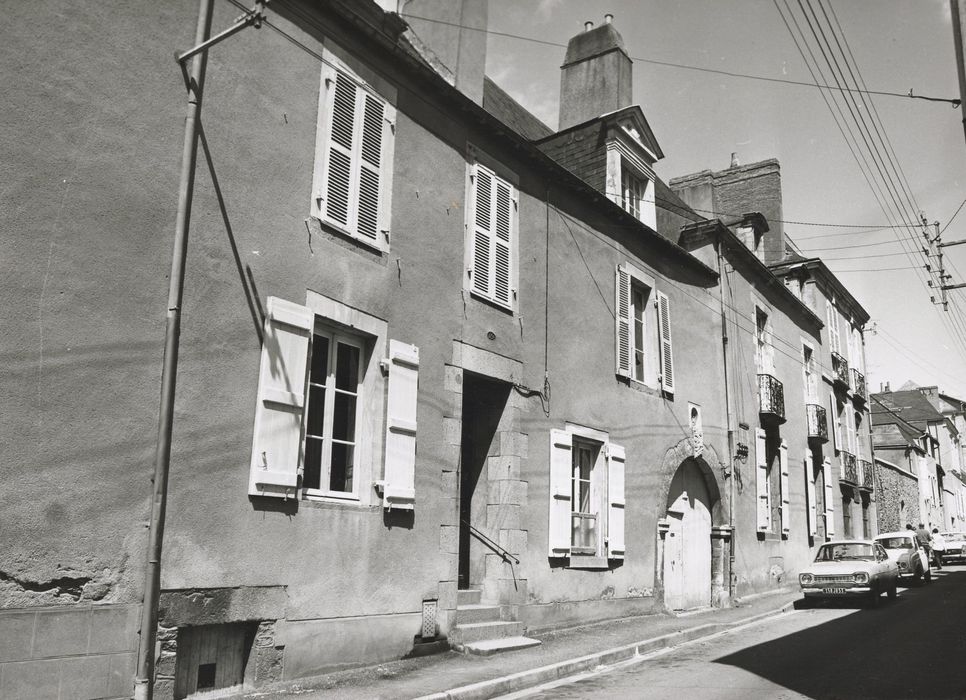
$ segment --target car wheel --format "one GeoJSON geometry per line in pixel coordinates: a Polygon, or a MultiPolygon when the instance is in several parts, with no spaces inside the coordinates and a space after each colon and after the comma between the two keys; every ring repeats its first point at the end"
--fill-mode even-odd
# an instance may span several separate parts
{"type": "Polygon", "coordinates": [[[919,586],[923,585],[924,574],[923,576],[923,571],[921,567],[917,567],[914,575],[913,580],[914,585],[919,586]]]}
{"type": "Polygon", "coordinates": [[[897,598],[897,593],[898,583],[896,579],[891,585],[888,590],[888,597],[893,600],[897,598]]]}
{"type": "Polygon", "coordinates": [[[877,588],[873,588],[869,595],[869,599],[868,604],[870,608],[878,608],[880,601],[880,592],[877,588]]]}
{"type": "Polygon", "coordinates": [[[922,579],[926,582],[931,582],[932,580],[932,574],[931,569],[928,569],[925,573],[922,579]]]}

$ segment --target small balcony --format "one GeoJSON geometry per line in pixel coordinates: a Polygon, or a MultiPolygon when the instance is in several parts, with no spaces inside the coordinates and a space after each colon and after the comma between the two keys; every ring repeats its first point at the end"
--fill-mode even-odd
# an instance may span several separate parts
{"type": "Polygon", "coordinates": [[[873,467],[872,463],[859,457],[858,461],[860,474],[859,475],[860,480],[859,484],[861,488],[870,491],[874,489],[874,480],[873,467]]]}
{"type": "Polygon", "coordinates": [[[859,483],[857,461],[856,456],[848,452],[843,451],[841,454],[841,471],[840,480],[847,483],[857,486],[859,483]]]}
{"type": "Polygon", "coordinates": [[[779,425],[786,422],[783,389],[782,383],[770,374],[758,374],[759,410],[763,424],[779,425]]]}
{"type": "Polygon", "coordinates": [[[831,351],[833,379],[835,383],[840,385],[846,389],[850,388],[850,383],[849,368],[847,360],[839,354],[831,351]]]}
{"type": "Polygon", "coordinates": [[[828,442],[828,426],[826,409],[821,405],[809,403],[806,408],[808,435],[808,440],[823,443],[828,442]]]}
{"type": "Polygon", "coordinates": [[[868,397],[865,376],[855,368],[851,368],[851,373],[852,383],[851,385],[854,397],[866,402],[868,397]]]}

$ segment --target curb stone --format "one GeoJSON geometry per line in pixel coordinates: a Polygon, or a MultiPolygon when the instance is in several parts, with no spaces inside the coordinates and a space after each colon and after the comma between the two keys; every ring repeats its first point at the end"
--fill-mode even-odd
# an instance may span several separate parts
{"type": "Polygon", "coordinates": [[[612,664],[641,655],[672,647],[788,612],[794,607],[793,601],[777,609],[729,623],[712,623],[646,640],[505,676],[423,696],[416,700],[485,700],[552,681],[600,666],[612,664]]]}

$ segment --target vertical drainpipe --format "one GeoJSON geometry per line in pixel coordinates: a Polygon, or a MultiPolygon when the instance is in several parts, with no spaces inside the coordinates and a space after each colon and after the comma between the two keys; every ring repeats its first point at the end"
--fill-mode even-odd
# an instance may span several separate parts
{"type": "MultiPolygon", "coordinates": [[[[180,331],[180,314],[182,302],[189,226],[198,142],[198,127],[207,55],[205,50],[192,58],[188,91],[188,102],[185,123],[183,153],[178,196],[178,205],[168,297],[158,430],[148,544],[134,696],[136,700],[151,700],[153,693],[154,657],[160,584],[160,571],[170,457],[180,331]]],[[[212,15],[212,0],[200,0],[195,44],[201,44],[209,37],[212,15]]]]}
{"type": "Polygon", "coordinates": [[[729,503],[729,528],[730,526],[728,581],[729,603],[734,603],[735,581],[734,570],[735,556],[734,501],[736,457],[735,435],[728,370],[728,335],[726,309],[724,299],[724,285],[728,281],[725,266],[723,251],[724,242],[720,236],[718,242],[718,250],[719,296],[722,327],[721,326],[724,384],[726,408],[726,417],[728,448],[728,456],[730,471],[728,495],[729,503]]]}

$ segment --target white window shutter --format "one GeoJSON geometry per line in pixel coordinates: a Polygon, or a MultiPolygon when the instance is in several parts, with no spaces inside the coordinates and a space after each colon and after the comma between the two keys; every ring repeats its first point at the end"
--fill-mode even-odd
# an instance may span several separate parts
{"type": "Polygon", "coordinates": [[[809,459],[807,457],[804,464],[806,475],[806,484],[808,503],[809,534],[813,537],[817,534],[817,513],[814,471],[809,459]]]}
{"type": "Polygon", "coordinates": [[[330,85],[333,95],[330,105],[331,109],[329,139],[327,147],[327,161],[325,179],[325,191],[322,209],[325,219],[332,221],[347,229],[351,227],[353,220],[353,191],[357,181],[353,165],[356,147],[356,128],[357,94],[359,89],[354,82],[341,72],[335,71],[335,75],[330,85]]]}
{"type": "Polygon", "coordinates": [[[760,428],[756,428],[756,480],[757,512],[757,529],[760,533],[770,530],[770,507],[768,489],[767,469],[766,438],[765,431],[760,428]]]}
{"type": "Polygon", "coordinates": [[[384,508],[414,509],[415,496],[415,460],[416,452],[419,351],[416,346],[390,339],[389,343],[387,417],[383,494],[384,508]]]}
{"type": "Polygon", "coordinates": [[[631,377],[631,331],[632,325],[630,315],[631,283],[629,272],[623,266],[617,266],[616,273],[615,294],[616,344],[616,375],[624,377],[631,377]]]}
{"type": "Polygon", "coordinates": [[[379,211],[379,230],[383,238],[381,244],[387,243],[390,237],[391,221],[392,180],[393,170],[394,145],[396,122],[396,110],[392,105],[385,103],[384,109],[381,167],[380,181],[381,185],[379,211]]]}
{"type": "Polygon", "coordinates": [[[623,559],[625,554],[625,450],[623,446],[610,443],[608,447],[608,514],[607,529],[608,557],[612,559],[623,559]]]}
{"type": "Polygon", "coordinates": [[[829,420],[832,425],[832,433],[833,449],[841,451],[843,448],[841,430],[841,426],[837,409],[837,404],[834,393],[830,393],[830,407],[829,420]]]}
{"type": "Polygon", "coordinates": [[[378,243],[380,223],[380,205],[383,191],[381,165],[384,147],[383,143],[385,128],[385,111],[383,102],[364,91],[360,90],[358,110],[361,114],[358,167],[358,203],[356,215],[356,230],[359,236],[378,243]]]}
{"type": "Polygon", "coordinates": [[[781,522],[782,532],[787,535],[790,531],[791,518],[790,499],[790,482],[787,441],[782,439],[779,451],[781,504],[781,522]]]}
{"type": "Polygon", "coordinates": [[[515,213],[514,197],[511,186],[500,178],[494,178],[494,230],[495,234],[492,238],[493,248],[493,273],[494,281],[493,296],[496,301],[506,306],[510,306],[512,302],[511,296],[512,290],[511,281],[512,277],[511,262],[511,236],[514,225],[515,213]]]}
{"type": "Polygon", "coordinates": [[[856,433],[854,419],[854,415],[848,405],[847,405],[844,411],[846,427],[846,450],[850,453],[854,455],[857,453],[856,447],[857,443],[856,438],[856,433]]]}
{"type": "Polygon", "coordinates": [[[262,348],[250,470],[249,495],[287,498],[295,495],[302,456],[301,434],[305,395],[307,359],[314,321],[313,312],[306,307],[275,297],[268,297],[264,339],[262,348]]]}
{"type": "Polygon", "coordinates": [[[549,500],[549,557],[561,557],[569,555],[571,544],[572,510],[572,455],[573,449],[572,434],[566,431],[551,429],[550,436],[549,482],[550,487],[549,500]]]}
{"type": "Polygon", "coordinates": [[[667,295],[657,290],[656,295],[656,301],[658,308],[658,326],[660,339],[661,387],[665,392],[674,394],[674,377],[671,332],[670,304],[667,295]]]}
{"type": "Polygon", "coordinates": [[[830,458],[826,457],[823,461],[823,475],[825,499],[826,535],[830,537],[835,534],[834,503],[834,491],[832,470],[830,458]]]}
{"type": "Polygon", "coordinates": [[[477,164],[473,166],[472,179],[472,240],[473,250],[471,258],[471,278],[473,290],[485,296],[491,296],[493,273],[491,266],[492,250],[492,201],[493,179],[490,173],[484,168],[477,164]]]}

